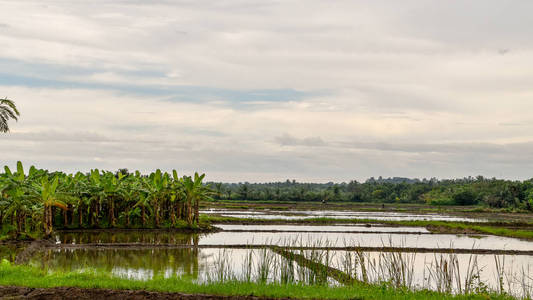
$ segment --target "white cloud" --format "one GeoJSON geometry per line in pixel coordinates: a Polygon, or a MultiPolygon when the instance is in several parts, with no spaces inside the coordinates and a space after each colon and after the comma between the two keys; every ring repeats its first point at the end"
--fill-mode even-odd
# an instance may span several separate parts
{"type": "Polygon", "coordinates": [[[20,159],[53,169],[124,168],[134,169],[177,168],[184,171],[205,170],[216,180],[267,180],[293,177],[305,180],[360,179],[370,176],[452,177],[482,174],[488,176],[531,177],[524,166],[531,162],[533,87],[533,19],[526,17],[533,5],[523,1],[509,5],[499,1],[347,1],[328,2],[318,1],[102,1],[80,2],[0,1],[0,92],[16,100],[22,114],[20,122],[12,124],[12,134],[3,136],[0,150],[7,164],[20,159]]]}

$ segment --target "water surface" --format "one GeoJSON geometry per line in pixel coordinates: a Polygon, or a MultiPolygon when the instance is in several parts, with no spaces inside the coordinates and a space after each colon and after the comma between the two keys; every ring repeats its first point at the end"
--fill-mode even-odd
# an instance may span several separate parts
{"type": "Polygon", "coordinates": [[[242,210],[220,209],[206,209],[199,212],[203,214],[216,214],[221,216],[241,218],[264,219],[302,220],[315,218],[352,219],[373,219],[378,220],[401,221],[427,220],[440,221],[478,222],[487,222],[487,219],[482,219],[454,216],[434,213],[420,214],[403,212],[383,211],[347,211],[325,210],[286,210],[282,211],[270,210],[242,210]]]}

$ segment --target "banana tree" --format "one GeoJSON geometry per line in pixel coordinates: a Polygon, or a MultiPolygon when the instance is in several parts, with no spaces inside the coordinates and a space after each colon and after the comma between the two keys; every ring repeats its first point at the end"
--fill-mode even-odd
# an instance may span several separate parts
{"type": "Polygon", "coordinates": [[[150,198],[145,196],[142,192],[139,196],[139,200],[137,202],[134,206],[134,208],[136,207],[140,207],[141,209],[141,217],[142,227],[145,228],[146,226],[146,211],[147,209],[151,210],[150,205],[150,198]]]}
{"type": "MultiPolygon", "coordinates": [[[[22,164],[19,160],[17,163],[17,171],[13,173],[8,166],[5,166],[5,173],[3,185],[0,188],[1,197],[2,219],[6,216],[11,218],[12,222],[16,224],[16,233],[17,235],[24,230],[26,216],[30,214],[32,205],[27,196],[27,190],[28,178],[25,174],[22,164]]],[[[34,171],[34,168],[30,170],[34,171]]]]}
{"type": "Polygon", "coordinates": [[[138,177],[133,177],[133,179],[126,180],[122,182],[121,190],[119,190],[124,203],[123,202],[124,208],[124,215],[126,218],[126,225],[128,228],[131,224],[132,204],[136,204],[135,200],[140,196],[141,188],[138,182],[138,177]]]}
{"type": "Polygon", "coordinates": [[[161,170],[157,169],[156,172],[151,174],[147,181],[145,179],[145,187],[148,191],[148,197],[150,200],[153,208],[154,222],[156,227],[160,227],[160,215],[161,205],[164,200],[170,197],[169,188],[169,177],[168,173],[162,173],[161,170]]]}
{"type": "Polygon", "coordinates": [[[45,236],[50,236],[53,230],[53,218],[52,207],[58,207],[65,210],[67,209],[64,199],[68,198],[68,196],[57,192],[57,190],[59,183],[59,177],[55,176],[51,182],[50,181],[48,175],[44,175],[41,179],[40,185],[34,184],[34,194],[36,199],[42,204],[43,210],[43,221],[45,236]]]}
{"type": "Polygon", "coordinates": [[[187,204],[188,207],[187,222],[190,227],[194,222],[199,223],[199,202],[203,200],[209,200],[211,199],[210,195],[214,192],[207,186],[204,186],[202,182],[206,174],[199,175],[198,173],[195,173],[193,178],[186,176],[183,177],[183,181],[187,204]],[[191,212],[191,208],[194,204],[194,213],[191,212]]]}
{"type": "Polygon", "coordinates": [[[183,182],[183,180],[179,178],[176,170],[173,170],[173,174],[172,181],[170,185],[171,194],[170,199],[171,212],[170,213],[171,218],[172,226],[176,226],[176,219],[181,217],[183,208],[183,204],[186,197],[183,182]]]}
{"type": "Polygon", "coordinates": [[[116,200],[122,198],[122,188],[121,183],[125,176],[123,173],[118,173],[116,177],[112,172],[106,172],[102,178],[101,183],[103,188],[102,195],[103,199],[107,199],[107,203],[109,212],[109,222],[111,227],[115,227],[116,225],[115,204],[116,200]]]}

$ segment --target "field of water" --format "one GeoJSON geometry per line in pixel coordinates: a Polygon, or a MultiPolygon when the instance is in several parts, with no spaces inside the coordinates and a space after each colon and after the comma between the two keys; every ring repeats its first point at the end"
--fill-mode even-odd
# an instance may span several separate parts
{"type": "MultiPolygon", "coordinates": [[[[502,288],[519,296],[533,291],[533,241],[513,238],[478,234],[435,234],[422,227],[408,227],[373,224],[343,224],[324,225],[300,224],[251,225],[235,224],[216,224],[218,231],[206,233],[186,233],[169,230],[93,230],[59,231],[54,236],[54,243],[32,255],[27,263],[41,268],[64,271],[89,270],[105,271],[121,277],[147,279],[157,276],[187,276],[202,282],[231,280],[266,281],[344,284],[346,279],[372,283],[387,282],[413,289],[424,288],[453,292],[464,292],[469,289],[480,288],[495,290],[502,288]],[[336,275],[318,270],[334,270],[336,275]]],[[[480,222],[484,220],[463,218],[438,214],[422,215],[404,213],[328,212],[290,211],[277,212],[273,211],[238,212],[226,210],[212,210],[208,213],[263,218],[304,218],[322,216],[337,218],[356,218],[390,220],[408,220],[417,219],[480,222]]],[[[11,245],[0,246],[0,258],[12,260],[25,248],[11,245]]]]}
{"type": "Polygon", "coordinates": [[[378,220],[399,221],[410,220],[408,221],[420,220],[443,221],[474,222],[486,222],[486,219],[480,219],[431,213],[424,214],[403,212],[385,211],[350,211],[328,210],[285,210],[281,211],[277,210],[243,210],[221,209],[208,209],[200,211],[202,214],[217,215],[228,217],[263,219],[303,220],[313,218],[351,219],[369,219],[378,220]]]}

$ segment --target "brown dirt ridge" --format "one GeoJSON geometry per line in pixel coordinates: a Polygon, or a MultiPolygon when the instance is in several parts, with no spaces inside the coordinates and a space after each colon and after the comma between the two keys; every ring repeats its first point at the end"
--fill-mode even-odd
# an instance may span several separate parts
{"type": "Polygon", "coordinates": [[[250,296],[225,296],[213,295],[158,292],[139,290],[122,290],[100,289],[86,289],[70,287],[42,288],[35,288],[8,286],[0,286],[0,299],[17,299],[48,300],[72,299],[81,300],[110,299],[155,300],[165,300],[176,299],[191,300],[195,299],[202,300],[268,300],[272,299],[283,300],[287,300],[290,298],[269,298],[250,296]]]}

